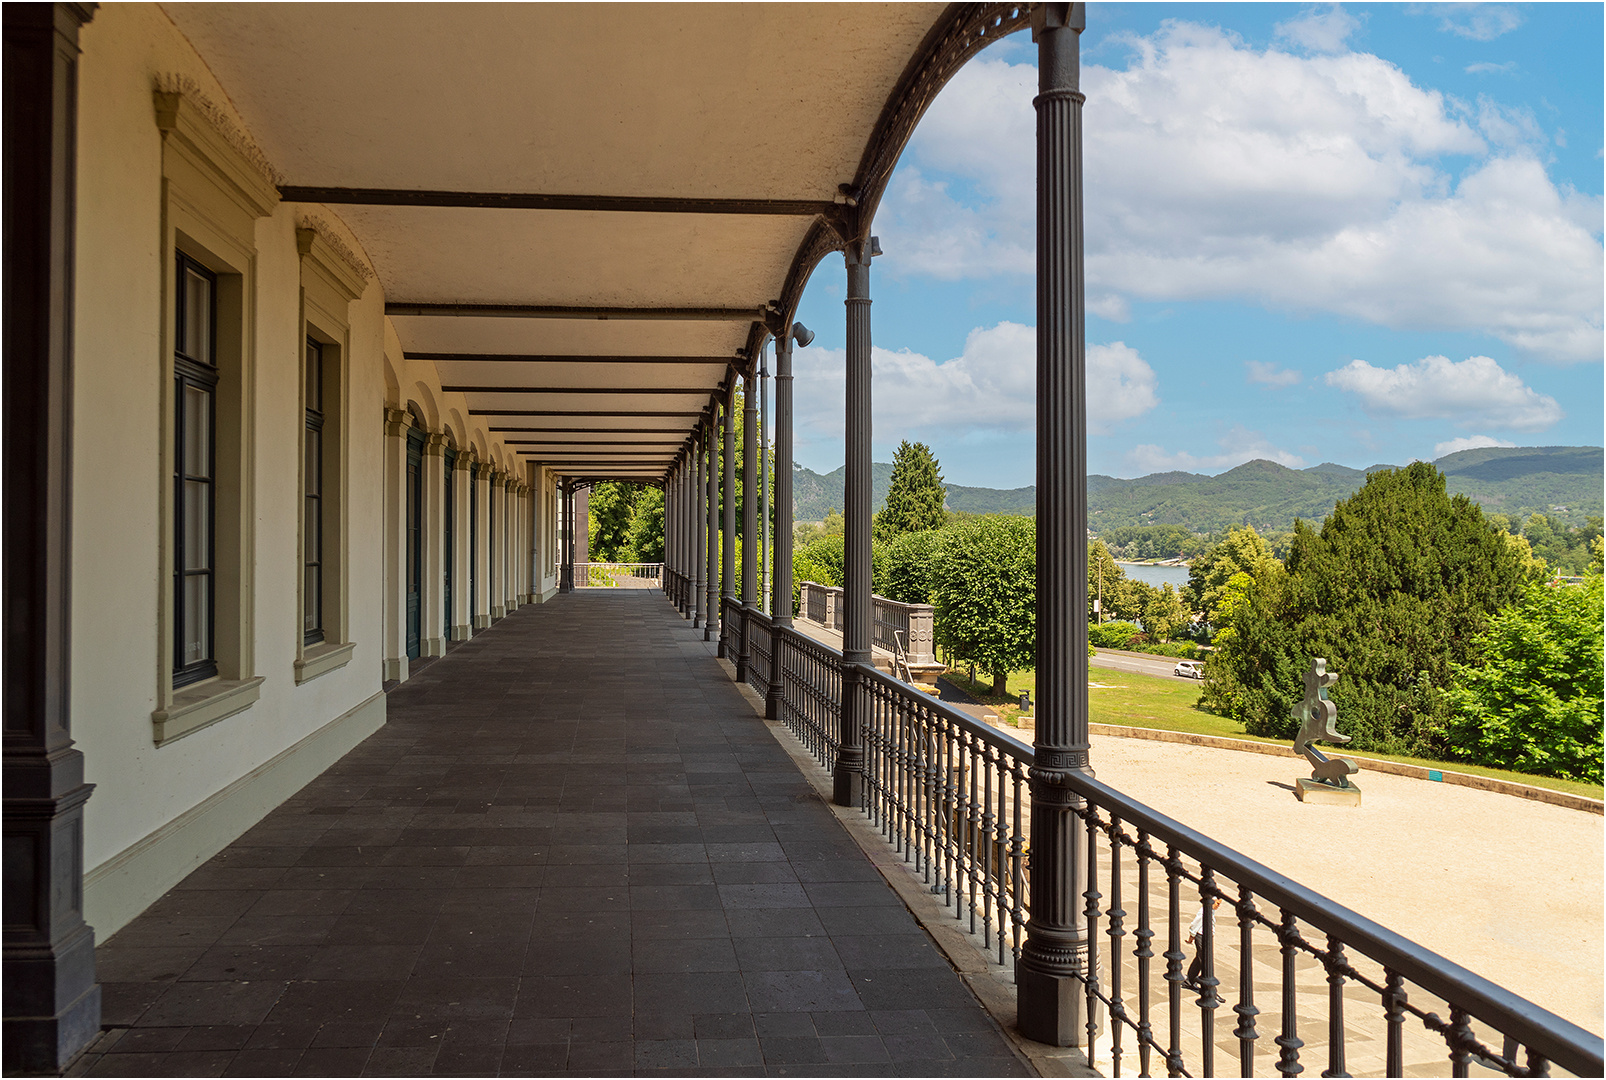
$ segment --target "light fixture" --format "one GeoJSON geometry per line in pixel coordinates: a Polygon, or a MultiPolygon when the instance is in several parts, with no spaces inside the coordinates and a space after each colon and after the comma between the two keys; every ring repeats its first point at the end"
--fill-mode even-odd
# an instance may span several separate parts
{"type": "Polygon", "coordinates": [[[815,339],[815,333],[799,322],[793,322],[792,327],[792,336],[797,345],[801,347],[806,347],[815,339]]]}

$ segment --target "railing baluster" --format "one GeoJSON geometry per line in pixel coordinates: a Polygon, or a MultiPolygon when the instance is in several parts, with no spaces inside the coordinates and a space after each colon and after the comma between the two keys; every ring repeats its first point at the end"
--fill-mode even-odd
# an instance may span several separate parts
{"type": "Polygon", "coordinates": [[[1404,1063],[1403,1030],[1406,996],[1401,975],[1390,969],[1385,969],[1386,988],[1383,997],[1383,1002],[1386,1027],[1386,1052],[1385,1070],[1388,1077],[1403,1077],[1404,1063]]]}
{"type": "Polygon", "coordinates": [[[1012,828],[1010,842],[1012,905],[1011,913],[1012,953],[1012,970],[1018,971],[1018,963],[1021,952],[1021,938],[1026,916],[1026,891],[1023,886],[1027,850],[1022,828],[1023,807],[1022,790],[1024,778],[1023,768],[1018,760],[1012,763],[1011,773],[1012,793],[1012,828]]]}
{"type": "Polygon", "coordinates": [[[1345,1054],[1346,1033],[1344,1023],[1344,1004],[1343,989],[1345,978],[1343,971],[1345,960],[1342,942],[1329,935],[1327,939],[1328,947],[1324,959],[1329,987],[1328,1066],[1322,1075],[1326,1077],[1347,1077],[1345,1054]]]}
{"type": "Polygon", "coordinates": [[[1202,988],[1197,1000],[1201,1010],[1202,1060],[1202,1076],[1215,1076],[1214,1057],[1214,1025],[1215,1009],[1222,1003],[1216,992],[1218,982],[1214,973],[1214,915],[1213,902],[1217,894],[1213,870],[1208,866],[1202,866],[1199,893],[1204,915],[1202,922],[1200,939],[1196,944],[1203,961],[1199,982],[1202,988]]]}
{"type": "Polygon", "coordinates": [[[1150,889],[1150,863],[1155,858],[1148,832],[1140,830],[1134,851],[1138,872],[1138,928],[1135,933],[1136,946],[1133,954],[1137,961],[1139,1016],[1137,1031],[1137,1048],[1140,1076],[1151,1076],[1150,1067],[1153,1035],[1151,1017],[1151,962],[1154,955],[1151,945],[1153,937],[1150,889]]]}
{"type": "MultiPolygon", "coordinates": [[[[992,945],[992,923],[995,904],[999,898],[996,892],[998,881],[996,850],[996,820],[993,810],[994,786],[998,752],[990,745],[985,745],[982,750],[985,773],[983,791],[983,804],[980,828],[980,842],[982,846],[981,870],[984,876],[983,895],[983,940],[990,952],[992,945]]],[[[1002,964],[1001,934],[999,963],[1002,964]]]]}
{"type": "Polygon", "coordinates": [[[1182,964],[1185,955],[1182,949],[1181,910],[1181,884],[1183,873],[1181,856],[1175,847],[1169,847],[1165,866],[1167,874],[1169,923],[1168,948],[1165,955],[1167,962],[1166,979],[1168,987],[1169,1037],[1167,1056],[1168,1077],[1182,1076],[1184,1069],[1181,1044],[1182,993],[1184,974],[1182,964]]]}
{"type": "Polygon", "coordinates": [[[1242,888],[1239,902],[1235,905],[1240,929],[1240,954],[1239,1001],[1233,1010],[1240,1018],[1234,1033],[1239,1040],[1240,1072],[1241,1077],[1252,1077],[1254,1073],[1255,1042],[1258,1038],[1256,1021],[1259,1011],[1254,1004],[1253,953],[1253,929],[1256,913],[1251,894],[1247,888],[1242,888]]]}
{"type": "Polygon", "coordinates": [[[1087,884],[1083,894],[1085,899],[1084,912],[1085,921],[1084,934],[1087,949],[1086,970],[1084,979],[1086,1047],[1089,1065],[1093,1063],[1093,1048],[1097,1033],[1098,939],[1099,902],[1101,895],[1098,889],[1098,808],[1091,803],[1084,803],[1083,817],[1086,831],[1087,867],[1087,884]]]}
{"type": "MultiPolygon", "coordinates": [[[[1452,1077],[1467,1077],[1469,1073],[1471,1035],[1469,1017],[1466,1011],[1451,1003],[1451,1025],[1447,1036],[1452,1066],[1452,1077]]],[[[1334,1073],[1331,1075],[1348,1075],[1341,1073],[1334,1073]]]]}
{"type": "Polygon", "coordinates": [[[1122,991],[1122,939],[1125,935],[1124,918],[1126,913],[1122,907],[1122,882],[1120,862],[1122,832],[1119,820],[1112,815],[1109,825],[1110,859],[1110,905],[1106,912],[1108,923],[1110,977],[1110,1026],[1112,1042],[1111,1051],[1112,1074],[1116,1077],[1121,1077],[1122,1029],[1125,1013],[1122,991]]]}
{"type": "Polygon", "coordinates": [[[1304,1070],[1299,1061],[1299,1052],[1304,1044],[1297,1036],[1296,959],[1300,939],[1294,914],[1284,908],[1278,930],[1282,962],[1281,977],[1282,1004],[1281,1033],[1274,1041],[1280,1048],[1278,1071],[1284,1077],[1295,1077],[1304,1070]]]}

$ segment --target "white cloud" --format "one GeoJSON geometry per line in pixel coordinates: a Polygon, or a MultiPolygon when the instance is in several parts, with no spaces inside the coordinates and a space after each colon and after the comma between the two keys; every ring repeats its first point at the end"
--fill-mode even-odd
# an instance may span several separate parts
{"type": "MultiPolygon", "coordinates": [[[[941,429],[951,437],[979,431],[1031,432],[1036,420],[1036,344],[1034,328],[1007,321],[992,327],[971,330],[960,357],[941,362],[911,351],[872,348],[874,430],[878,442],[926,429],[941,429]]],[[[1145,414],[1159,404],[1156,373],[1137,351],[1121,342],[1090,346],[1087,351],[1088,421],[1092,434],[1109,434],[1118,424],[1145,414]]],[[[811,347],[795,352],[797,423],[802,439],[840,440],[844,429],[843,390],[846,350],[811,347]]]]}
{"type": "Polygon", "coordinates": [[[1516,61],[1509,61],[1504,63],[1484,62],[1477,62],[1467,65],[1463,70],[1469,74],[1509,73],[1515,70],[1517,66],[1516,61]]]}
{"type": "Polygon", "coordinates": [[[1251,360],[1244,363],[1248,371],[1247,378],[1249,382],[1263,384],[1275,387],[1285,387],[1295,385],[1301,381],[1302,373],[1291,369],[1279,369],[1275,363],[1251,360]]]}
{"type": "Polygon", "coordinates": [[[1434,5],[1427,9],[1438,15],[1440,29],[1471,40],[1490,41],[1520,26],[1524,20],[1519,11],[1505,5],[1485,3],[1447,3],[1434,5]]]}
{"type": "Polygon", "coordinates": [[[1218,472],[1232,468],[1251,460],[1261,459],[1270,460],[1290,468],[1304,468],[1306,463],[1302,457],[1275,446],[1260,432],[1248,429],[1242,425],[1236,425],[1216,441],[1222,449],[1220,453],[1198,456],[1186,451],[1170,452],[1155,444],[1141,444],[1128,451],[1126,460],[1134,476],[1176,470],[1194,472],[1218,472]]]}
{"type": "MultiPolygon", "coordinates": [[[[1484,99],[1468,107],[1415,84],[1396,66],[1368,53],[1302,56],[1276,49],[1258,50],[1217,29],[1173,21],[1150,37],[1128,39],[1133,56],[1123,69],[1086,65],[1086,261],[1091,311],[1109,318],[1126,318],[1125,300],[1245,299],[1283,310],[1331,312],[1390,327],[1487,332],[1544,360],[1574,362],[1602,359],[1602,200],[1553,183],[1542,160],[1546,138],[1530,111],[1484,99]],[[1471,157],[1458,177],[1446,169],[1446,159],[1471,157]]],[[[889,271],[955,278],[1034,273],[1035,68],[982,57],[965,67],[927,113],[883,203],[877,229],[888,239],[889,271]]]]}
{"type": "Polygon", "coordinates": [[[1516,443],[1498,439],[1483,434],[1467,437],[1457,438],[1435,444],[1433,451],[1433,460],[1464,450],[1493,447],[1515,447],[1516,443]]]}
{"type": "Polygon", "coordinates": [[[1402,364],[1392,369],[1375,367],[1358,359],[1324,376],[1328,385],[1358,395],[1365,410],[1371,415],[1391,415],[1409,419],[1450,419],[1466,426],[1483,425],[1520,430],[1542,430],[1560,421],[1565,414],[1554,398],[1536,392],[1487,356],[1475,356],[1457,363],[1443,356],[1429,356],[1410,364],[1402,364]]]}
{"type": "Polygon", "coordinates": [[[1276,37],[1317,53],[1335,53],[1343,50],[1348,38],[1360,25],[1360,20],[1349,14],[1339,4],[1332,4],[1324,10],[1308,9],[1297,18],[1276,24],[1276,37]]]}

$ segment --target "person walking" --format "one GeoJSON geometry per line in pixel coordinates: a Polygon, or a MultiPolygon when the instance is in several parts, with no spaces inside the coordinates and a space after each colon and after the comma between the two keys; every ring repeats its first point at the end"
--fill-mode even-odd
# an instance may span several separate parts
{"type": "Polygon", "coordinates": [[[1187,944],[1194,946],[1195,952],[1185,977],[1184,984],[1187,989],[1198,991],[1202,989],[1198,981],[1203,972],[1204,964],[1204,953],[1202,941],[1207,921],[1212,933],[1212,942],[1214,935],[1214,910],[1219,908],[1221,901],[1219,897],[1213,897],[1208,905],[1202,903],[1200,908],[1190,924],[1186,940],[1187,944]]]}

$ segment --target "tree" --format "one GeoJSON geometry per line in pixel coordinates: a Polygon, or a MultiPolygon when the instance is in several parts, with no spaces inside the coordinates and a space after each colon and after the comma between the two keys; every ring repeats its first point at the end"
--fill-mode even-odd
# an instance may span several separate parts
{"type": "Polygon", "coordinates": [[[1035,660],[1036,567],[1035,552],[1035,520],[1020,517],[988,516],[945,529],[933,568],[932,593],[938,642],[960,660],[973,662],[992,674],[994,694],[1006,696],[1009,672],[1031,666],[1035,660]]]}
{"type": "Polygon", "coordinates": [[[1518,603],[1499,612],[1473,641],[1471,664],[1454,664],[1454,680],[1446,695],[1452,713],[1447,725],[1447,748],[1452,756],[1484,765],[1598,784],[1602,782],[1603,595],[1601,578],[1593,577],[1583,584],[1555,586],[1536,582],[1528,583],[1518,603]]]}
{"type": "Polygon", "coordinates": [[[1469,661],[1473,642],[1493,613],[1516,598],[1522,582],[1518,552],[1484,521],[1480,508],[1464,496],[1448,497],[1444,477],[1431,464],[1419,462],[1403,469],[1374,472],[1355,495],[1338,503],[1319,531],[1297,522],[1284,576],[1268,564],[1251,574],[1246,602],[1228,618],[1232,632],[1206,668],[1206,701],[1225,708],[1253,734],[1288,738],[1298,726],[1292,712],[1303,694],[1302,675],[1311,657],[1324,657],[1341,678],[1332,692],[1344,733],[1354,736],[1354,748],[1442,756],[1445,696],[1454,664],[1469,661]]]}
{"type": "Polygon", "coordinates": [[[631,521],[636,503],[646,489],[644,485],[624,482],[600,481],[591,488],[588,501],[589,553],[593,560],[600,562],[631,561],[624,558],[631,521]]]}
{"type": "Polygon", "coordinates": [[[1159,590],[1155,590],[1144,606],[1142,620],[1145,631],[1160,642],[1168,642],[1190,622],[1191,613],[1170,583],[1164,583],[1159,590]]]}
{"type": "Polygon", "coordinates": [[[665,497],[661,487],[646,487],[638,495],[632,507],[630,519],[626,528],[621,561],[641,563],[661,562],[664,557],[664,517],[665,497]]]}
{"type": "Polygon", "coordinates": [[[937,461],[927,445],[903,440],[894,455],[889,491],[883,509],[873,518],[873,535],[878,541],[886,542],[902,534],[941,527],[947,522],[944,508],[945,490],[937,461]]]}
{"type": "Polygon", "coordinates": [[[1218,611],[1222,591],[1235,574],[1246,573],[1253,577],[1260,573],[1263,563],[1274,558],[1271,548],[1251,525],[1228,530],[1224,538],[1191,563],[1188,582],[1183,594],[1184,600],[1211,625],[1219,625],[1218,611]]]}
{"type": "Polygon", "coordinates": [[[884,554],[884,572],[876,590],[880,594],[900,603],[915,604],[931,604],[933,569],[941,542],[942,530],[928,529],[903,534],[882,546],[884,554]]]}

